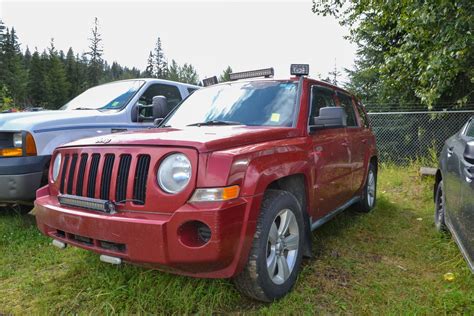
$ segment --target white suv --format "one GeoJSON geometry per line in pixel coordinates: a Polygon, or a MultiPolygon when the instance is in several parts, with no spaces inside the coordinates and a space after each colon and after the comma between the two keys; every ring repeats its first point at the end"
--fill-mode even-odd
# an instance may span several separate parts
{"type": "Polygon", "coordinates": [[[182,100],[199,87],[197,86],[159,79],[134,79],[114,82],[97,86],[89,89],[70,101],[58,110],[0,114],[0,204],[6,204],[10,203],[29,204],[34,200],[36,191],[41,185],[46,184],[47,175],[51,154],[55,148],[65,143],[83,138],[118,132],[147,128],[152,126],[155,119],[163,118],[182,100]]]}

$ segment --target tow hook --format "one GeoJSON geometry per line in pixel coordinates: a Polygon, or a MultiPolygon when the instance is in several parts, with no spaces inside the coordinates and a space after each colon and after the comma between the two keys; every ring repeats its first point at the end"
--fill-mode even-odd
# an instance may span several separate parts
{"type": "Polygon", "coordinates": [[[100,261],[107,263],[116,265],[120,265],[122,263],[122,259],[117,257],[114,257],[106,255],[100,255],[100,261]]]}
{"type": "Polygon", "coordinates": [[[52,245],[60,249],[65,249],[67,246],[67,244],[61,241],[55,239],[52,241],[52,245]]]}

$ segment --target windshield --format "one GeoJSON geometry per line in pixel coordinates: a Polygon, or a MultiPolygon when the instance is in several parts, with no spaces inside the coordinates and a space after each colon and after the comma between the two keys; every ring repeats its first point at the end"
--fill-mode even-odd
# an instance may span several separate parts
{"type": "Polygon", "coordinates": [[[218,85],[196,91],[183,102],[162,126],[179,127],[209,123],[219,126],[219,122],[230,124],[240,124],[252,126],[292,126],[296,109],[297,83],[288,81],[254,81],[250,82],[236,82],[218,85]]]}
{"type": "Polygon", "coordinates": [[[128,81],[122,81],[110,83],[94,87],[87,90],[64,105],[60,110],[85,110],[89,109],[96,110],[100,110],[119,109],[123,108],[141,87],[145,82],[141,80],[132,80],[128,81]]]}

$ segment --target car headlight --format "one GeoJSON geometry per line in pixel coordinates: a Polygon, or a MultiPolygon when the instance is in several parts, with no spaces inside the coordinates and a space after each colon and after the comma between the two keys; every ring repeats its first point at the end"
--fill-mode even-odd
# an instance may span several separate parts
{"type": "Polygon", "coordinates": [[[162,161],[157,173],[157,180],[159,185],[164,191],[168,193],[175,194],[181,192],[188,184],[191,178],[192,170],[190,161],[187,156],[181,153],[176,153],[168,156],[162,161]]]}
{"type": "Polygon", "coordinates": [[[14,133],[13,136],[13,144],[15,148],[22,148],[23,146],[23,137],[22,133],[14,133]]]}
{"type": "Polygon", "coordinates": [[[62,158],[60,153],[58,153],[55,158],[53,164],[52,176],[52,180],[55,182],[57,179],[59,175],[59,172],[61,165],[62,158]]]}

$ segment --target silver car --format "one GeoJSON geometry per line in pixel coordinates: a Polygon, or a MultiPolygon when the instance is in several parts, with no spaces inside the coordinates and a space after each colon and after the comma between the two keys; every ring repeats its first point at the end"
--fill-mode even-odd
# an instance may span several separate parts
{"type": "Polygon", "coordinates": [[[474,115],[468,121],[461,130],[446,141],[440,156],[439,168],[436,174],[436,180],[434,188],[435,208],[435,222],[436,228],[440,231],[450,231],[464,256],[469,266],[474,274],[474,115]]]}

